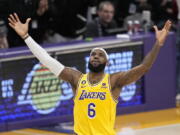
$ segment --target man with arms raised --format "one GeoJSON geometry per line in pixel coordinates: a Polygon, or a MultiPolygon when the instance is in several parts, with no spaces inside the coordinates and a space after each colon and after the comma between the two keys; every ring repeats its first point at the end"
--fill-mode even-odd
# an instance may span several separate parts
{"type": "Polygon", "coordinates": [[[162,30],[159,30],[155,25],[154,27],[156,35],[156,41],[151,51],[146,56],[141,64],[135,67],[128,71],[109,74],[104,73],[104,69],[108,62],[108,56],[105,50],[101,48],[95,48],[91,51],[90,56],[89,64],[88,66],[90,70],[89,74],[84,74],[81,72],[68,67],[66,67],[59,62],[55,59],[51,57],[48,53],[35,42],[28,33],[28,25],[31,19],[29,17],[24,24],[19,20],[18,14],[11,14],[8,19],[9,20],[9,24],[25,42],[34,55],[37,57],[42,64],[49,68],[49,70],[61,79],[70,83],[72,87],[75,96],[74,99],[74,130],[76,134],[81,135],[115,135],[114,125],[116,112],[116,106],[121,89],[126,85],[138,80],[141,77],[150,69],[156,58],[160,50],[163,45],[168,34],[171,26],[171,22],[169,21],[166,22],[162,30]]]}

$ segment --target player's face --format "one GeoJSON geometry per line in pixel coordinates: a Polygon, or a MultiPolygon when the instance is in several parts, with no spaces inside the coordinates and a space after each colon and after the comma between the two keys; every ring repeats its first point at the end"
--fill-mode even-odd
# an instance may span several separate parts
{"type": "Polygon", "coordinates": [[[98,50],[94,50],[91,54],[89,64],[88,66],[91,71],[94,72],[100,72],[104,71],[105,67],[107,63],[107,59],[106,56],[103,51],[96,49],[98,50]]]}

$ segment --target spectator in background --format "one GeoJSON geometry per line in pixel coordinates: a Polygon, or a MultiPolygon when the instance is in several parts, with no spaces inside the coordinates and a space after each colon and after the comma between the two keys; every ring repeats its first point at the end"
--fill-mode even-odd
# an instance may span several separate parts
{"type": "Polygon", "coordinates": [[[153,22],[157,24],[158,27],[162,27],[164,23],[167,20],[165,19],[169,19],[173,21],[176,21],[176,13],[174,9],[175,9],[174,6],[173,0],[148,0],[148,1],[152,6],[152,16],[153,22]]]}
{"type": "Polygon", "coordinates": [[[52,8],[53,8],[52,5],[52,1],[50,0],[39,0],[39,1],[38,5],[36,9],[36,12],[32,17],[31,16],[32,20],[30,27],[31,28],[30,31],[32,35],[37,42],[39,43],[43,43],[46,37],[45,38],[45,33],[46,33],[49,27],[50,23],[52,8]]]}
{"type": "MultiPolygon", "coordinates": [[[[14,13],[14,12],[18,13],[20,17],[21,17],[23,22],[25,22],[25,18],[31,17],[32,19],[32,21],[30,25],[29,26],[29,30],[33,37],[34,38],[36,39],[38,43],[42,43],[44,36],[44,34],[48,26],[48,21],[49,17],[47,13],[48,10],[49,12],[49,1],[52,1],[50,0],[0,0],[0,11],[2,15],[0,17],[4,19],[7,25],[7,17],[10,13],[14,13]]],[[[7,38],[9,45],[10,49],[12,47],[24,46],[24,42],[18,37],[16,33],[7,27],[8,29],[7,38]]]]}
{"type": "MultiPolygon", "coordinates": [[[[20,17],[21,17],[23,22],[25,22],[25,18],[30,17],[32,17],[36,15],[36,11],[38,8],[38,6],[39,0],[7,0],[8,12],[9,13],[5,16],[7,16],[11,13],[15,13],[14,12],[18,13],[20,17]]],[[[8,37],[9,47],[16,47],[24,45],[24,43],[17,35],[13,30],[8,27],[8,37]]],[[[30,26],[30,33],[31,33],[33,22],[33,20],[30,26]]]]}
{"type": "MultiPolygon", "coordinates": [[[[124,19],[126,17],[131,14],[129,13],[134,11],[132,10],[136,10],[136,0],[108,0],[112,2],[115,8],[115,9],[119,9],[117,10],[115,10],[115,14],[114,19],[116,20],[118,27],[123,27],[124,19]]],[[[107,0],[96,0],[96,4],[97,3],[96,5],[99,5],[100,3],[104,1],[109,1],[107,0]]]]}
{"type": "Polygon", "coordinates": [[[45,42],[49,43],[68,42],[66,41],[78,40],[82,39],[82,35],[85,30],[86,23],[86,19],[87,11],[88,7],[94,4],[96,0],[54,0],[53,3],[54,9],[52,14],[51,15],[51,21],[49,31],[50,32],[46,33],[47,40],[45,42]]]}
{"type": "Polygon", "coordinates": [[[136,9],[133,13],[132,11],[131,14],[124,19],[124,27],[127,31],[128,29],[128,22],[132,22],[132,25],[138,23],[139,25],[139,30],[144,31],[148,31],[151,27],[152,29],[153,22],[151,20],[151,16],[150,16],[149,17],[149,19],[146,17],[144,17],[144,13],[147,12],[149,12],[149,15],[150,15],[151,12],[152,7],[151,6],[151,5],[147,3],[147,0],[136,0],[136,9]]]}
{"type": "MultiPolygon", "coordinates": [[[[79,1],[71,0],[0,0],[0,11],[1,15],[0,18],[7,19],[8,14],[16,12],[21,18],[24,23],[25,21],[24,17],[25,18],[31,17],[33,19],[32,20],[29,26],[29,31],[34,39],[39,43],[50,43],[65,42],[70,40],[81,39],[82,39],[82,36],[81,36],[85,29],[86,21],[86,15],[88,7],[95,4],[97,0],[77,0],[79,1]]],[[[8,28],[8,40],[10,47],[16,47],[24,45],[24,43],[17,35],[13,30],[8,28]]]]}
{"type": "Polygon", "coordinates": [[[40,0],[38,5],[38,9],[36,10],[37,14],[37,15],[41,16],[47,11],[49,7],[48,2],[48,0],[40,0]]]}
{"type": "Polygon", "coordinates": [[[124,18],[125,18],[130,15],[130,12],[134,12],[132,11],[136,9],[136,5],[135,1],[137,0],[113,0],[113,2],[115,6],[115,8],[119,10],[116,10],[115,16],[115,20],[116,19],[119,26],[122,27],[124,22],[124,18]]]}
{"type": "Polygon", "coordinates": [[[108,32],[108,30],[117,28],[117,25],[114,19],[113,20],[115,10],[114,6],[111,2],[107,1],[104,1],[100,3],[98,8],[97,15],[99,16],[92,21],[87,23],[87,28],[85,33],[85,37],[100,37],[112,35],[108,32]]]}
{"type": "Polygon", "coordinates": [[[5,21],[1,20],[0,21],[0,49],[9,48],[9,47],[7,40],[7,28],[5,24],[5,21]]]}

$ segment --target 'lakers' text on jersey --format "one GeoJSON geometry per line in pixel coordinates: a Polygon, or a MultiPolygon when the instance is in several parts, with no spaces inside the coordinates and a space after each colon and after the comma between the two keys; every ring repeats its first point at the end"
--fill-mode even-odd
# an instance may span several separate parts
{"type": "Polygon", "coordinates": [[[74,109],[74,128],[75,132],[79,135],[115,135],[114,126],[116,111],[116,103],[111,94],[111,92],[109,80],[109,74],[105,74],[103,78],[98,84],[92,85],[88,80],[88,74],[84,74],[80,80],[74,101],[75,104],[74,109]]]}
{"type": "Polygon", "coordinates": [[[104,100],[106,97],[106,92],[87,92],[86,90],[82,90],[82,93],[79,99],[79,100],[90,99],[97,99],[104,100]]]}

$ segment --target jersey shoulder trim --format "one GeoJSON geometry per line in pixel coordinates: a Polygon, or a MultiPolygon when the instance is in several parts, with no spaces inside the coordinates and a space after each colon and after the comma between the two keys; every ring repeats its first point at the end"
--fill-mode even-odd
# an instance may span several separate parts
{"type": "Polygon", "coordinates": [[[73,100],[75,100],[78,93],[78,90],[80,86],[80,83],[84,75],[87,75],[85,74],[81,74],[81,75],[78,82],[76,89],[76,91],[74,95],[73,100]]]}
{"type": "Polygon", "coordinates": [[[108,78],[109,90],[112,100],[117,104],[118,103],[118,99],[117,101],[113,96],[111,86],[110,79],[110,75],[108,73],[108,78]]]}

